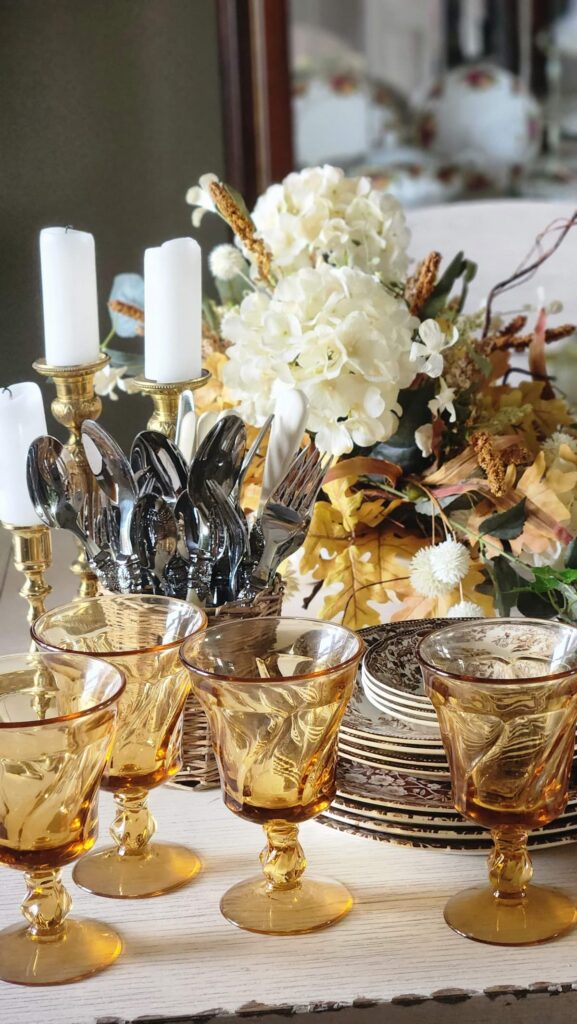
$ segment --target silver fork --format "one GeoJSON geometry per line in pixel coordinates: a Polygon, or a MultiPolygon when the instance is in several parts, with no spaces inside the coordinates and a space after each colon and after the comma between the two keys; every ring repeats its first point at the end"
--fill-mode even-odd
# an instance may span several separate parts
{"type": "Polygon", "coordinates": [[[223,488],[216,481],[206,480],[206,486],[213,504],[215,539],[213,554],[214,564],[211,583],[214,603],[218,605],[235,600],[237,587],[237,575],[240,564],[245,553],[248,537],[243,515],[237,512],[223,488]]]}
{"type": "Polygon", "coordinates": [[[330,462],[330,458],[323,458],[315,447],[311,445],[296,457],[285,476],[265,504],[259,524],[264,544],[260,559],[251,576],[251,583],[259,588],[269,586],[280,563],[298,549],[304,541],[310,523],[313,506],[330,462]]]}

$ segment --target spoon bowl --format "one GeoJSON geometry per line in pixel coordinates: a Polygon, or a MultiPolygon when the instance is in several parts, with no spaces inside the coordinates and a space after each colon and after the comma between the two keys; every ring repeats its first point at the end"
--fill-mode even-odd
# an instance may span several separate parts
{"type": "Polygon", "coordinates": [[[136,482],[130,465],[123,451],[112,437],[96,421],[86,420],[82,425],[82,442],[88,463],[98,483],[108,499],[119,508],[119,533],[118,537],[119,553],[127,555],[132,554],[132,546],[130,538],[130,525],[138,492],[136,482]]]}
{"type": "MultiPolygon", "coordinates": [[[[145,430],[137,435],[132,446],[130,456],[131,467],[139,484],[144,478],[156,494],[156,488],[152,484],[157,483],[162,497],[166,500],[174,502],[187,487],[188,468],[183,456],[175,444],[159,431],[145,430]]],[[[143,488],[139,486],[141,494],[143,488]]]]}

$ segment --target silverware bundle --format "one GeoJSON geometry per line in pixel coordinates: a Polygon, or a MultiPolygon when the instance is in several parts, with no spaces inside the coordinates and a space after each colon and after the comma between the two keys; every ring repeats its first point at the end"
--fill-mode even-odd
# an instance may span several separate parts
{"type": "Polygon", "coordinates": [[[245,423],[234,412],[222,416],[197,443],[186,426],[186,410],[179,419],[181,447],[151,429],[137,434],[128,459],[116,442],[97,422],[86,420],[82,427],[82,442],[89,470],[85,471],[56,437],[39,436],[29,448],[27,470],[29,492],[39,517],[47,526],[68,529],[83,543],[90,565],[106,589],[125,593],[142,592],[168,594],[213,607],[233,601],[250,604],[261,589],[271,586],[280,563],[302,545],[309,526],[313,506],[329,464],[312,445],[287,457],[285,432],[283,458],[275,462],[274,433],[270,443],[260,508],[250,523],[240,505],[242,483],[272,424],[270,416],[247,452],[245,423]]]}

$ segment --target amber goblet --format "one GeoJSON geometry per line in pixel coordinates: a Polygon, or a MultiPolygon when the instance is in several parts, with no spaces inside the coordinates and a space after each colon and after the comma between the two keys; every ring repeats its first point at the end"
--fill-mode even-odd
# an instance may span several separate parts
{"type": "Polygon", "coordinates": [[[106,662],[62,654],[28,654],[0,657],[0,862],[23,871],[28,892],[21,909],[28,926],[15,925],[0,932],[0,979],[24,985],[58,984],[77,980],[108,967],[121,952],[122,942],[113,928],[92,919],[67,918],[73,903],[60,878],[61,868],[92,848],[97,834],[97,803],[99,782],[111,749],[118,702],[124,688],[123,674],[106,662]]]}
{"type": "Polygon", "coordinates": [[[338,728],[352,690],[358,663],[365,645],[354,633],[335,624],[304,619],[265,617],[257,619],[225,622],[184,643],[181,658],[190,669],[194,690],[208,717],[226,805],[237,815],[262,825],[268,842],[260,857],[264,874],[234,886],[222,898],[221,911],[228,920],[246,930],[264,933],[289,934],[311,931],[335,923],[351,909],[353,899],[347,889],[337,881],[302,877],[307,863],[298,839],[298,824],[321,813],[334,797],[338,728]]]}
{"type": "Polygon", "coordinates": [[[431,633],[421,641],[418,652],[427,691],[435,707],[450,768],[455,806],[464,816],[490,829],[495,846],[488,862],[490,887],[468,889],[451,898],[445,908],[445,920],[459,934],[484,942],[505,945],[525,945],[543,942],[567,931],[577,923],[577,911],[572,901],[556,890],[531,885],[532,867],[527,848],[528,832],[557,818],[565,808],[575,743],[575,727],[577,719],[577,628],[562,623],[527,619],[496,619],[455,624],[431,633]]]}
{"type": "Polygon", "coordinates": [[[138,898],[159,895],[185,884],[199,872],[201,864],[197,855],[186,847],[171,843],[150,843],[157,826],[147,806],[149,792],[180,771],[183,708],[190,688],[190,680],[179,659],[179,647],[183,640],[204,627],[207,619],[201,610],[180,600],[152,595],[104,595],[59,607],[38,618],[32,628],[33,639],[42,649],[82,652],[103,658],[122,669],[126,679],[126,688],[119,705],[118,723],[111,757],[102,780],[102,788],[112,791],[118,809],[110,831],[115,845],[83,858],[75,868],[74,878],[78,885],[99,895],[120,898],[138,898]]]}

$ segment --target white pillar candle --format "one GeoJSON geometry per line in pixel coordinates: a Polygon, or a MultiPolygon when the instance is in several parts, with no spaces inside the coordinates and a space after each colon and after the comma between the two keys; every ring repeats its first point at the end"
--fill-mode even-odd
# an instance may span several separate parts
{"type": "Polygon", "coordinates": [[[0,520],[11,525],[22,526],[37,525],[40,521],[34,510],[28,491],[26,479],[26,463],[29,446],[36,437],[47,433],[46,421],[40,388],[34,382],[15,384],[0,390],[0,520]]]}
{"type": "Polygon", "coordinates": [[[99,356],[100,339],[99,330],[96,267],[94,236],[89,233],[61,227],[44,228],[40,233],[40,248],[46,360],[49,365],[57,366],[82,365],[96,361],[99,356]]]}
{"type": "Polygon", "coordinates": [[[193,238],[180,238],[165,242],[161,247],[146,249],[144,262],[145,292],[145,377],[163,383],[191,380],[200,377],[202,366],[202,297],[201,248],[193,238]]]}

